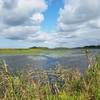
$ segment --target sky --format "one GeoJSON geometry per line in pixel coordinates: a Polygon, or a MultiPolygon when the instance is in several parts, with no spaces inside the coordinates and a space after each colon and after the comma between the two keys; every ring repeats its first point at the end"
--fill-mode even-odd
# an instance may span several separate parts
{"type": "Polygon", "coordinates": [[[100,0],[0,0],[0,48],[26,48],[36,46],[53,48],[58,47],[70,47],[68,48],[90,45],[99,45],[100,43],[100,0]]]}

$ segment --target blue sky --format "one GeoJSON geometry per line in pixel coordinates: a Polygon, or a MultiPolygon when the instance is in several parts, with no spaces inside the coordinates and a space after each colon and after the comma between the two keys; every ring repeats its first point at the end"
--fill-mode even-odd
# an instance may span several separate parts
{"type": "Polygon", "coordinates": [[[43,26],[42,26],[44,30],[48,31],[49,32],[55,30],[57,22],[57,18],[59,17],[59,9],[63,7],[64,1],[62,0],[57,1],[59,0],[48,0],[48,8],[44,13],[45,19],[43,23],[43,26]]]}
{"type": "Polygon", "coordinates": [[[99,45],[100,43],[100,0],[0,0],[0,48],[25,48],[35,46],[40,46],[53,48],[56,47],[76,47],[88,45],[99,45]]]}

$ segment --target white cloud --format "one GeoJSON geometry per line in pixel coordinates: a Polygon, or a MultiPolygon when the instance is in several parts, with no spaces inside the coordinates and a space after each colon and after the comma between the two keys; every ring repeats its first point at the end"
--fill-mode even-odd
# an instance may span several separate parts
{"type": "Polygon", "coordinates": [[[22,10],[24,13],[25,11],[29,12],[30,10],[42,12],[46,10],[47,8],[47,6],[45,0],[18,0],[18,8],[16,9],[22,10]]]}
{"type": "Polygon", "coordinates": [[[47,5],[45,1],[46,0],[0,0],[0,9],[1,7],[0,12],[0,19],[4,21],[5,24],[12,25],[12,26],[15,25],[19,25],[24,23],[28,20],[30,20],[28,19],[34,15],[34,14],[39,13],[40,13],[41,16],[43,16],[42,13],[43,12],[47,9],[48,6],[47,5]]]}
{"type": "Polygon", "coordinates": [[[40,42],[38,43],[43,42],[44,43],[48,42],[52,43],[50,42],[55,40],[54,34],[55,36],[55,33],[52,33],[52,34],[40,31],[38,32],[36,33],[38,34],[32,34],[29,38],[28,36],[28,41],[35,42],[40,42]]]}
{"type": "Polygon", "coordinates": [[[41,23],[44,19],[44,18],[43,14],[39,13],[37,13],[33,14],[33,16],[31,18],[33,24],[41,24],[41,23]]]}
{"type": "Polygon", "coordinates": [[[38,26],[18,26],[14,27],[11,27],[7,28],[2,31],[1,35],[9,39],[16,40],[23,40],[27,39],[30,35],[35,34],[39,31],[37,30],[40,30],[40,27],[38,26]]]}
{"type": "Polygon", "coordinates": [[[45,0],[0,0],[0,36],[8,39],[15,40],[24,40],[28,38],[33,34],[37,34],[38,31],[40,31],[40,26],[41,28],[40,24],[43,22],[44,18],[43,12],[47,9],[48,6],[45,0]]]}
{"type": "MultiPolygon", "coordinates": [[[[43,13],[48,7],[47,2],[46,0],[0,0],[0,36],[4,37],[8,39],[15,40],[20,40],[27,41],[33,43],[37,44],[35,45],[54,47],[72,47],[85,45],[94,44],[99,44],[100,42],[100,0],[65,0],[64,7],[59,9],[59,17],[57,20],[57,31],[55,28],[54,32],[48,33],[50,32],[43,32],[41,29],[41,24],[45,19],[43,13]]],[[[52,3],[50,5],[53,3],[53,0],[51,0],[47,1],[52,3]]]]}
{"type": "MultiPolygon", "coordinates": [[[[85,45],[88,44],[86,45],[93,43],[93,44],[97,43],[96,39],[97,40],[99,40],[100,38],[100,0],[65,0],[64,7],[65,8],[60,8],[59,14],[58,23],[57,29],[58,33],[65,37],[66,37],[66,42],[70,37],[73,43],[73,41],[75,42],[75,46],[78,46],[79,44],[79,43],[84,45],[85,43],[85,45]],[[88,42],[87,40],[88,38],[88,42]],[[95,41],[93,41],[94,39],[95,41]],[[91,40],[91,43],[90,42],[91,40]]],[[[98,41],[98,43],[99,45],[100,41],[98,41]]],[[[70,40],[69,45],[71,42],[70,40]]]]}
{"type": "Polygon", "coordinates": [[[88,21],[92,19],[95,19],[99,17],[100,15],[100,13],[96,13],[99,12],[100,6],[100,0],[91,0],[93,1],[89,0],[69,0],[69,2],[67,3],[65,3],[63,10],[61,7],[59,14],[60,12],[60,16],[58,20],[59,21],[61,21],[66,24],[70,24],[81,23],[88,21]]]}

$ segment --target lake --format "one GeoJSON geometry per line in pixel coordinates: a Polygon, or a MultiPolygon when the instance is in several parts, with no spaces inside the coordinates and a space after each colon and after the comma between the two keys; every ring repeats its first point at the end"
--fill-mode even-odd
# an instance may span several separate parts
{"type": "MultiPolygon", "coordinates": [[[[31,68],[42,68],[48,70],[51,68],[53,68],[57,66],[58,64],[60,67],[71,68],[77,68],[82,72],[86,70],[88,66],[86,55],[83,51],[79,49],[74,49],[68,50],[64,49],[66,50],[54,50],[54,51],[52,50],[41,52],[35,55],[36,54],[32,55],[0,55],[0,59],[4,59],[9,67],[9,68],[12,72],[19,71],[24,69],[28,69],[27,70],[31,68]]],[[[100,51],[100,49],[91,49],[90,51],[91,55],[99,55],[100,51]]]]}

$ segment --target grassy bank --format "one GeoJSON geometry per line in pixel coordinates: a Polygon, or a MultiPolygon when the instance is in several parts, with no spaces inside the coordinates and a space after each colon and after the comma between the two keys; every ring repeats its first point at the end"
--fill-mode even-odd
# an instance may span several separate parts
{"type": "Polygon", "coordinates": [[[3,61],[1,62],[0,67],[0,100],[100,100],[100,59],[98,58],[95,63],[96,64],[90,64],[89,70],[88,68],[87,71],[82,74],[77,70],[66,69],[60,68],[55,68],[55,69],[48,72],[44,70],[36,69],[28,71],[21,72],[14,74],[13,74],[9,71],[5,62],[3,61]]]}
{"type": "Polygon", "coordinates": [[[73,52],[73,49],[62,49],[64,48],[59,49],[55,49],[41,48],[32,48],[28,49],[0,49],[0,55],[37,55],[45,53],[46,54],[53,54],[51,55],[56,54],[61,55],[67,52],[64,51],[71,51],[72,50],[73,52]]]}
{"type": "Polygon", "coordinates": [[[44,50],[48,50],[46,49],[34,48],[36,49],[0,49],[0,54],[11,54],[9,55],[14,54],[14,55],[17,54],[37,54],[43,52],[44,50]]]}

